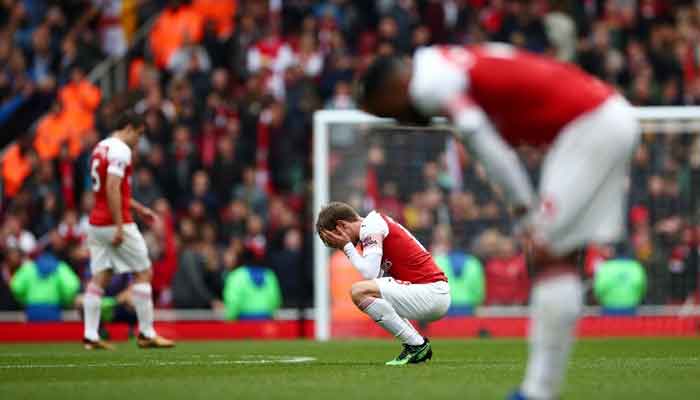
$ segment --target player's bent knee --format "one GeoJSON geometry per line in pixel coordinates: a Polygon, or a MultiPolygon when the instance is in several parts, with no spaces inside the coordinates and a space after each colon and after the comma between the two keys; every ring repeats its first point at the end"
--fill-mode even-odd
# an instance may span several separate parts
{"type": "Polygon", "coordinates": [[[368,297],[381,297],[378,287],[374,281],[369,280],[367,281],[360,281],[355,283],[351,286],[350,293],[352,299],[354,303],[358,306],[368,297]]]}

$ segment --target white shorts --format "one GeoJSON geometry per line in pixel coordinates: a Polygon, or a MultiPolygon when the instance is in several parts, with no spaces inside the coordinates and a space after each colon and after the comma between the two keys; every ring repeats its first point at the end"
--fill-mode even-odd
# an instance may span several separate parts
{"type": "Polygon", "coordinates": [[[398,281],[390,277],[379,278],[374,280],[379,288],[382,297],[391,304],[399,316],[409,319],[423,321],[433,321],[441,318],[446,314],[451,302],[450,290],[447,282],[441,281],[425,284],[413,284],[406,282],[398,281]]]}
{"type": "Polygon", "coordinates": [[[591,243],[612,243],[620,240],[625,234],[626,189],[631,159],[639,141],[640,129],[632,108],[622,96],[613,96],[598,107],[568,124],[553,144],[543,163],[539,194],[542,205],[530,216],[536,237],[544,241],[558,254],[565,254],[591,243]]]}
{"type": "Polygon", "coordinates": [[[116,230],[116,226],[95,226],[89,225],[87,231],[87,242],[90,255],[90,267],[93,275],[104,270],[112,269],[116,273],[138,272],[148,270],[151,266],[147,248],[145,241],[135,223],[131,223],[123,225],[124,238],[123,242],[117,247],[113,246],[112,242],[116,230]]]}

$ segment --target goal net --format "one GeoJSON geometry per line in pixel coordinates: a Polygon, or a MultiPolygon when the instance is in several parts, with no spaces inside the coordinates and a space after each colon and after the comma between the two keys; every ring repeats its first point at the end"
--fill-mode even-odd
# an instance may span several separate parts
{"type": "MultiPolygon", "coordinates": [[[[514,221],[503,201],[501,190],[490,182],[482,166],[449,134],[448,127],[408,128],[353,110],[323,110],[314,115],[314,219],[322,206],[330,201],[346,201],[364,214],[375,208],[403,223],[435,256],[457,250],[479,263],[483,278],[481,289],[460,297],[469,299],[467,306],[456,305],[449,315],[479,316],[525,316],[529,291],[529,275],[516,242],[512,237],[514,221]]],[[[698,271],[700,260],[700,107],[645,107],[636,109],[644,133],[640,146],[633,159],[628,191],[628,235],[622,248],[590,247],[579,263],[590,288],[597,268],[610,254],[622,254],[639,261],[645,271],[647,281],[641,306],[634,310],[639,314],[696,315],[698,310],[698,271]]],[[[361,278],[342,253],[329,251],[317,237],[314,243],[314,287],[315,335],[318,340],[333,338],[375,336],[377,332],[367,317],[355,308],[349,296],[350,285],[361,278]]],[[[524,147],[517,150],[535,185],[544,153],[541,149],[524,147]]],[[[602,312],[594,291],[589,290],[586,314],[597,315],[602,312]]]]}

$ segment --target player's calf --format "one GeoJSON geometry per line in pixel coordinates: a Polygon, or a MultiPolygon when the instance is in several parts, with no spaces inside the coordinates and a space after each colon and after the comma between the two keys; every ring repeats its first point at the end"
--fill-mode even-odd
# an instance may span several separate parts
{"type": "Polygon", "coordinates": [[[372,280],[365,280],[354,283],[351,287],[350,294],[352,299],[355,305],[362,310],[372,301],[377,298],[381,298],[381,293],[376,283],[372,280]]]}

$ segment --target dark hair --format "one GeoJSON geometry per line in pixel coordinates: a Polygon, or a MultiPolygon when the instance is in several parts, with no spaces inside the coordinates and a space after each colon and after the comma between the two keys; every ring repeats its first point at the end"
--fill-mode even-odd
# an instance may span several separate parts
{"type": "Polygon", "coordinates": [[[367,69],[359,81],[357,97],[358,103],[363,106],[367,104],[367,101],[377,94],[381,92],[386,82],[391,79],[392,75],[398,68],[400,64],[399,59],[393,56],[377,56],[367,69]]]}
{"type": "Polygon", "coordinates": [[[322,208],[317,218],[316,227],[317,233],[324,229],[331,230],[335,229],[338,221],[346,221],[350,222],[358,220],[360,217],[353,207],[343,202],[331,202],[322,208]]]}
{"type": "Polygon", "coordinates": [[[134,128],[138,128],[144,126],[145,122],[144,115],[137,113],[134,110],[128,109],[120,112],[117,114],[115,122],[115,128],[119,130],[124,128],[130,125],[134,128]]]}

